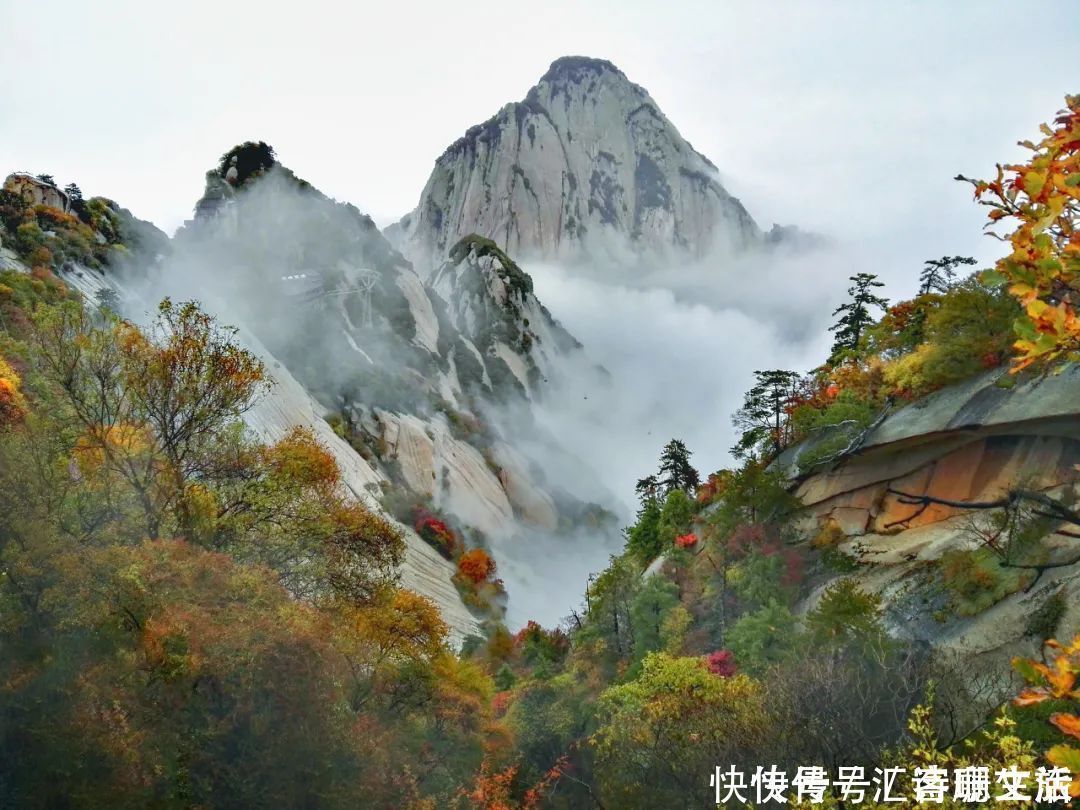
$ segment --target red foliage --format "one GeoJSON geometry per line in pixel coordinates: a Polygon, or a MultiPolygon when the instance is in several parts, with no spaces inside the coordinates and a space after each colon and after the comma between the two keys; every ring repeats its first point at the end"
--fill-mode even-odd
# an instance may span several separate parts
{"type": "Polygon", "coordinates": [[[490,761],[485,758],[477,775],[471,789],[461,789],[459,796],[467,801],[470,807],[480,810],[534,810],[554,788],[565,772],[569,770],[567,759],[564,755],[552,766],[536,784],[525,790],[520,803],[514,799],[517,785],[519,765],[511,765],[498,772],[493,772],[490,761]]]}
{"type": "Polygon", "coordinates": [[[540,624],[533,620],[528,620],[527,625],[519,631],[514,637],[514,641],[515,645],[520,646],[528,639],[537,637],[545,632],[540,624]]]}
{"type": "Polygon", "coordinates": [[[509,690],[496,692],[492,699],[492,707],[495,718],[500,718],[504,716],[509,708],[513,698],[513,692],[509,690]]]}
{"type": "Polygon", "coordinates": [[[726,649],[723,649],[712,652],[706,656],[706,665],[710,672],[721,677],[731,677],[735,675],[738,669],[732,652],[726,649]]]}
{"type": "Polygon", "coordinates": [[[415,511],[414,527],[419,536],[427,542],[448,560],[452,560],[460,548],[460,543],[455,533],[441,520],[425,509],[419,508],[415,511]]]}
{"type": "Polygon", "coordinates": [[[804,574],[802,557],[797,550],[785,546],[774,527],[767,524],[743,524],[731,534],[727,541],[727,549],[734,559],[740,559],[750,553],[755,551],[767,557],[780,555],[784,563],[784,569],[781,579],[781,583],[788,586],[800,583],[804,574]]]}
{"type": "Polygon", "coordinates": [[[551,631],[546,630],[535,621],[529,620],[526,626],[520,630],[514,637],[514,644],[517,649],[541,655],[553,661],[560,660],[570,648],[569,638],[561,628],[557,628],[551,631]]]}
{"type": "Polygon", "coordinates": [[[772,528],[760,523],[742,524],[727,538],[727,547],[730,554],[736,559],[742,558],[754,550],[758,550],[768,555],[774,553],[779,547],[779,539],[772,528]]]}
{"type": "Polygon", "coordinates": [[[693,533],[690,533],[683,535],[675,537],[675,544],[678,548],[687,549],[694,547],[698,541],[697,535],[693,533]]]}

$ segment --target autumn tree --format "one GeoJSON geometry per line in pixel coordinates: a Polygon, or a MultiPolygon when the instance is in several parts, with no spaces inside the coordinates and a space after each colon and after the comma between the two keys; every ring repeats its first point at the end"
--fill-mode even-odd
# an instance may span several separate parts
{"type": "Polygon", "coordinates": [[[1012,251],[984,276],[988,283],[1007,284],[1009,292],[1021,302],[1027,316],[1016,321],[1015,371],[1037,363],[1076,359],[1080,354],[1080,227],[1080,95],[1066,96],[1066,108],[1058,112],[1053,128],[1045,124],[1039,126],[1043,137],[1039,142],[1023,141],[1019,144],[1033,153],[1026,163],[998,165],[995,180],[987,181],[956,177],[973,185],[976,200],[990,208],[988,226],[1012,221],[1016,228],[1001,238],[1009,243],[1012,251]]]}
{"type": "Polygon", "coordinates": [[[223,326],[192,302],[176,305],[166,298],[159,307],[158,315],[145,332],[120,319],[101,329],[81,306],[74,304],[46,310],[39,315],[34,337],[43,365],[65,393],[74,415],[84,428],[87,448],[100,455],[105,466],[134,489],[142,507],[148,537],[159,538],[167,518],[174,518],[181,533],[191,532],[191,516],[184,496],[188,483],[212,474],[217,464],[216,449],[228,442],[237,420],[268,387],[262,362],[235,342],[236,330],[223,326]]]}
{"type": "Polygon", "coordinates": [[[953,256],[944,256],[939,259],[926,260],[920,275],[919,295],[928,295],[932,293],[946,294],[956,279],[956,268],[961,265],[976,265],[975,259],[969,257],[953,256]]]}
{"type": "Polygon", "coordinates": [[[829,330],[835,333],[834,342],[829,363],[838,363],[846,357],[855,355],[859,352],[863,334],[874,321],[872,314],[873,309],[885,310],[888,304],[887,300],[875,294],[874,289],[884,287],[875,274],[859,273],[848,279],[854,284],[847,290],[851,300],[837,307],[832,314],[842,316],[829,330]]]}
{"type": "Polygon", "coordinates": [[[129,322],[113,318],[104,324],[76,303],[45,309],[38,315],[32,337],[41,364],[79,431],[69,451],[79,476],[80,498],[109,508],[81,522],[96,532],[94,520],[106,520],[125,542],[179,535],[212,550],[225,551],[240,561],[270,566],[294,595],[309,599],[337,598],[356,603],[372,599],[391,579],[404,550],[400,531],[362,505],[347,498],[336,459],[307,430],[295,429],[273,445],[262,445],[246,433],[240,418],[267,387],[261,362],[237,343],[235,330],[223,326],[192,303],[177,306],[165,300],[156,319],[145,332],[129,322]]]}
{"type": "Polygon", "coordinates": [[[799,392],[800,375],[795,372],[783,370],[754,371],[756,383],[745,395],[743,404],[732,417],[733,425],[742,432],[739,441],[731,451],[739,459],[759,450],[768,456],[777,456],[791,439],[790,413],[799,392]]]}
{"type": "Polygon", "coordinates": [[[21,381],[19,376],[9,364],[0,355],[0,428],[4,428],[22,420],[26,411],[26,404],[21,391],[21,381]]]}
{"type": "Polygon", "coordinates": [[[642,662],[641,673],[635,680],[608,688],[600,697],[598,727],[590,742],[596,757],[597,780],[605,806],[620,807],[667,807],[698,806],[701,802],[704,780],[718,762],[748,768],[752,772],[770,727],[770,710],[762,685],[742,674],[724,678],[709,671],[704,658],[675,657],[663,652],[648,654],[642,662]]]}

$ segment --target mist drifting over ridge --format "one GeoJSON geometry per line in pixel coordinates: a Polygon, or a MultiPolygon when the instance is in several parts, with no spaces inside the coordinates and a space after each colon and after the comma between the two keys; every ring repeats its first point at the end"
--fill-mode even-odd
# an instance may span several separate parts
{"type": "MultiPolygon", "coordinates": [[[[588,575],[601,570],[622,544],[620,527],[633,522],[635,480],[654,471],[661,447],[672,437],[686,441],[703,476],[727,464],[734,439],[730,419],[757,368],[810,369],[819,363],[828,345],[827,320],[850,267],[860,263],[838,246],[822,241],[809,249],[763,248],[735,254],[719,248],[703,259],[630,270],[608,263],[525,264],[539,301],[585,346],[579,355],[562,357],[533,402],[488,396],[480,406],[484,417],[532,465],[535,483],[559,497],[599,504],[616,515],[616,522],[603,528],[576,527],[559,535],[533,526],[487,532],[510,594],[508,620],[514,627],[534,618],[552,625],[580,602],[588,575]]],[[[412,325],[405,336],[394,322],[416,317],[400,286],[402,277],[419,287],[427,280],[389,247],[365,215],[298,183],[287,170],[275,169],[240,191],[215,213],[177,232],[172,252],[153,267],[131,275],[129,283],[145,304],[164,297],[201,299],[221,319],[255,335],[329,410],[354,404],[371,413],[377,407],[418,416],[436,431],[448,429],[431,396],[432,389],[452,397],[456,384],[427,359],[422,328],[412,325]],[[355,294],[331,295],[316,309],[296,295],[296,275],[322,274],[328,286],[345,285],[351,268],[374,267],[380,276],[372,300],[379,329],[357,329],[362,316],[355,294]]],[[[459,487],[436,500],[470,525],[486,526],[487,509],[459,487]]]]}

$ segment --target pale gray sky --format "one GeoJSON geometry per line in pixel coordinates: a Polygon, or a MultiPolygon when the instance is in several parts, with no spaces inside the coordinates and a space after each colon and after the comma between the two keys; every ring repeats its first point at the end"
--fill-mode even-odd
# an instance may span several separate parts
{"type": "Polygon", "coordinates": [[[290,4],[210,2],[0,2],[0,168],[45,172],[111,198],[170,231],[187,218],[202,189],[203,174],[223,151],[245,139],[263,139],[274,145],[282,162],[332,196],[355,203],[385,225],[413,207],[436,157],[463,131],[524,94],[553,59],[569,53],[609,58],[652,95],[685,137],[719,166],[726,183],[764,227],[779,221],[883,246],[919,243],[919,256],[961,252],[989,259],[997,249],[978,233],[984,218],[954,174],[988,174],[994,162],[1018,156],[1015,140],[1033,135],[1080,83],[1075,44],[1080,34],[1077,2],[882,2],[815,0],[780,2],[601,0],[337,3],[314,0],[290,4]]]}

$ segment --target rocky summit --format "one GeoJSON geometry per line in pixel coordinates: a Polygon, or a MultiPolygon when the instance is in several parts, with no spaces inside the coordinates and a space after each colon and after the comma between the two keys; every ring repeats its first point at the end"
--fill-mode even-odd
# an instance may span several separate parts
{"type": "Polygon", "coordinates": [[[434,267],[456,242],[472,232],[491,239],[510,254],[521,258],[635,264],[677,256],[700,257],[717,250],[742,250],[768,241],[745,207],[719,183],[717,167],[694,149],[679,133],[645,89],[632,82],[609,61],[582,57],[566,57],[556,60],[522,101],[508,104],[487,121],[471,128],[439,157],[415,209],[387,231],[390,239],[418,267],[434,267]]]}

